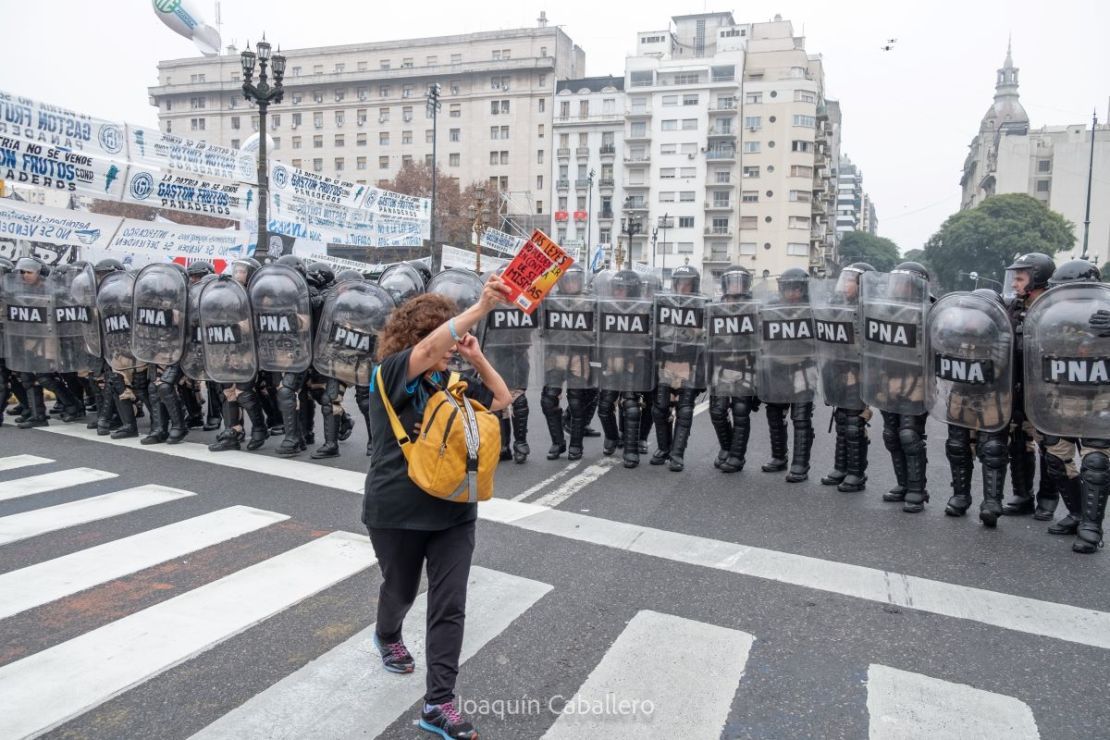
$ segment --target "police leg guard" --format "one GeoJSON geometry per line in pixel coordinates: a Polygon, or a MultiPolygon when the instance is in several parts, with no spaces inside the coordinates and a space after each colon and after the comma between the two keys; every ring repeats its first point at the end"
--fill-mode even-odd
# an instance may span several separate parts
{"type": "Polygon", "coordinates": [[[596,397],[596,391],[581,389],[567,389],[567,406],[570,413],[570,421],[569,442],[567,450],[568,460],[578,460],[582,458],[583,452],[583,440],[585,435],[586,413],[592,401],[592,397],[596,397]]]}
{"type": "Polygon", "coordinates": [[[277,402],[283,418],[284,437],[276,453],[283,456],[292,456],[298,454],[306,449],[305,442],[301,436],[299,419],[298,398],[302,376],[294,373],[283,373],[277,387],[277,402]]]}
{"type": "Polygon", "coordinates": [[[223,428],[217,436],[216,442],[209,445],[208,449],[213,452],[233,450],[240,450],[244,434],[242,430],[242,410],[239,405],[238,398],[234,385],[228,385],[226,391],[220,395],[230,394],[234,395],[234,400],[230,397],[225,397],[221,409],[223,428]]]}
{"type": "Polygon", "coordinates": [[[25,419],[17,423],[17,427],[22,429],[49,426],[42,387],[35,382],[35,376],[30,373],[20,373],[20,382],[26,390],[27,398],[27,407],[28,413],[25,419]]]}
{"type": "Polygon", "coordinates": [[[761,467],[764,472],[780,472],[786,469],[788,465],[787,460],[788,449],[787,444],[787,430],[785,420],[786,405],[767,403],[767,419],[770,435],[772,459],[761,467]]]}
{"type": "Polygon", "coordinates": [[[319,447],[311,453],[311,459],[317,459],[330,458],[339,456],[338,438],[340,418],[337,414],[324,412],[322,420],[325,440],[324,444],[319,447]]]}
{"type": "Polygon", "coordinates": [[[681,472],[684,468],[684,456],[693,422],[695,401],[701,390],[686,388],[681,391],[676,406],[674,432],[668,465],[671,472],[681,472]]]}
{"type": "Polygon", "coordinates": [[[717,438],[719,449],[713,464],[715,468],[720,469],[723,463],[727,460],[729,448],[731,445],[733,430],[728,418],[730,402],[730,398],[726,396],[710,395],[709,412],[710,420],[717,438]]]}
{"type": "MultiPolygon", "coordinates": [[[[544,386],[541,392],[541,407],[551,440],[551,445],[546,456],[548,460],[558,459],[567,450],[563,424],[563,415],[559,405],[561,389],[553,386],[544,386]]],[[[568,410],[569,408],[569,391],[568,389],[568,410]]]]}
{"type": "Polygon", "coordinates": [[[753,397],[731,397],[730,402],[730,407],[732,422],[732,434],[727,456],[725,461],[721,464],[720,469],[723,473],[733,473],[742,471],[746,462],[746,451],[750,436],[752,411],[757,410],[757,403],[753,397]]]}
{"type": "Polygon", "coordinates": [[[640,450],[639,446],[642,409],[640,398],[637,393],[626,393],[621,396],[621,411],[624,424],[623,431],[623,465],[627,468],[634,468],[638,466],[640,458],[640,450]]]}
{"type": "Polygon", "coordinates": [[[197,390],[190,381],[178,389],[185,410],[186,418],[186,429],[193,429],[202,427],[204,423],[204,414],[202,406],[199,399],[197,390]]]}
{"type": "Polygon", "coordinates": [[[43,388],[52,392],[62,408],[61,415],[61,420],[68,423],[83,418],[85,414],[83,404],[79,406],[76,398],[57,375],[48,373],[44,374],[37,374],[35,378],[38,384],[43,388]]]}
{"type": "Polygon", "coordinates": [[[1039,476],[1038,483],[1038,488],[1035,498],[1037,504],[1032,518],[1039,521],[1051,521],[1059,504],[1060,494],[1047,470],[1046,450],[1043,445],[1038,445],[1037,459],[1039,476]]]}
{"type": "Polygon", "coordinates": [[[0,426],[2,426],[6,413],[9,397],[11,394],[8,381],[9,372],[5,366],[4,359],[0,356],[0,426]]]}
{"type": "Polygon", "coordinates": [[[331,378],[324,380],[323,387],[318,389],[313,388],[313,394],[316,398],[321,410],[324,436],[324,443],[310,454],[312,459],[318,459],[338,457],[340,453],[338,444],[343,425],[343,411],[339,402],[339,382],[331,378]]]}
{"type": "Polygon", "coordinates": [[[111,433],[111,439],[118,439],[129,438],[139,436],[136,418],[136,405],[133,392],[127,385],[125,377],[118,372],[110,371],[108,381],[111,395],[116,409],[121,419],[121,427],[111,433]]]}
{"type": "Polygon", "coordinates": [[[1035,453],[1027,449],[1028,443],[1028,438],[1025,432],[1019,427],[1012,432],[1010,443],[1010,468],[1013,494],[1013,498],[1003,505],[1003,514],[1009,516],[1031,515],[1035,510],[1035,503],[1032,487],[1032,478],[1036,457],[1035,453]]]}
{"type": "Polygon", "coordinates": [[[155,385],[154,393],[149,394],[150,402],[150,429],[147,435],[140,440],[140,444],[145,445],[163,444],[168,438],[168,415],[155,385]]]}
{"type": "Polygon", "coordinates": [[[838,491],[847,493],[863,491],[867,480],[866,472],[868,464],[868,453],[869,441],[866,428],[867,423],[862,411],[846,410],[845,417],[846,476],[837,487],[838,491]]]}
{"type": "Polygon", "coordinates": [[[522,392],[512,403],[511,421],[513,432],[513,459],[518,464],[523,464],[531,452],[527,442],[527,432],[529,416],[529,407],[526,394],[522,392]]]}
{"type": "Polygon", "coordinates": [[[847,456],[846,419],[849,412],[844,409],[836,408],[833,414],[833,420],[836,434],[834,452],[834,470],[825,476],[820,481],[822,485],[839,485],[847,475],[847,456]]]}
{"type": "MultiPolygon", "coordinates": [[[[87,392],[91,397],[95,412],[94,417],[86,423],[86,428],[91,430],[97,428],[101,414],[104,401],[101,390],[98,384],[98,379],[91,375],[87,378],[88,386],[87,392]]],[[[0,419],[1,424],[3,419],[0,419]]]]}
{"type": "Polygon", "coordinates": [[[929,500],[929,495],[926,488],[927,452],[925,429],[926,415],[903,415],[899,428],[899,440],[906,457],[906,494],[902,511],[909,513],[916,513],[922,511],[929,500]]]}
{"type": "Polygon", "coordinates": [[[588,392],[585,410],[583,416],[583,435],[587,438],[603,436],[602,434],[589,426],[598,410],[600,393],[599,389],[593,389],[588,392]]]}
{"type": "Polygon", "coordinates": [[[356,386],[355,393],[356,404],[364,420],[367,433],[366,457],[372,455],[372,434],[370,426],[369,409],[369,386],[356,386]]]}
{"type": "Polygon", "coordinates": [[[1103,544],[1103,531],[1102,527],[1110,489],[1110,458],[1107,453],[1107,448],[1084,451],[1079,478],[1081,489],[1081,518],[1073,545],[1073,552],[1088,554],[1096,552],[1103,544]]]}
{"type": "Polygon", "coordinates": [[[206,399],[206,418],[203,427],[203,431],[213,431],[219,429],[222,421],[224,400],[222,390],[220,384],[212,381],[205,381],[206,399]]]}
{"type": "Polygon", "coordinates": [[[978,455],[982,465],[983,499],[980,508],[980,520],[984,526],[995,527],[1002,512],[1002,503],[1004,496],[1006,471],[1008,464],[1008,447],[1006,437],[1006,430],[994,433],[987,433],[979,444],[978,455]]]}
{"type": "MultiPolygon", "coordinates": [[[[971,435],[971,430],[950,423],[945,446],[945,453],[949,466],[953,493],[946,505],[945,514],[954,517],[964,516],[972,503],[971,487],[974,469],[971,435]]],[[[979,446],[978,451],[981,457],[988,446],[985,442],[979,446]]],[[[984,486],[987,480],[987,468],[984,464],[984,486]]]]}
{"type": "Polygon", "coordinates": [[[661,465],[667,462],[672,445],[672,429],[671,404],[672,390],[670,386],[662,385],[657,386],[652,397],[651,415],[655,428],[657,448],[649,461],[650,465],[661,465]]]}
{"type": "Polygon", "coordinates": [[[793,429],[794,442],[790,469],[785,479],[788,483],[801,482],[807,480],[810,467],[810,459],[814,435],[812,420],[814,405],[810,403],[796,403],[791,405],[791,417],[793,429]]]}
{"type": "Polygon", "coordinates": [[[298,427],[303,449],[307,445],[315,444],[315,416],[316,404],[314,399],[304,383],[304,374],[302,373],[301,389],[298,395],[298,427]]]}
{"type": "Polygon", "coordinates": [[[251,423],[250,440],[247,445],[247,450],[252,451],[261,448],[270,436],[265,417],[258,394],[254,390],[252,385],[246,384],[240,392],[237,399],[240,407],[245,412],[251,423]]]}
{"type": "Polygon", "coordinates": [[[513,458],[511,447],[511,423],[504,410],[499,413],[501,444],[500,461],[507,461],[513,458]]]}
{"type": "Polygon", "coordinates": [[[1047,532],[1054,535],[1075,535],[1081,518],[1081,485],[1078,477],[1069,477],[1068,472],[1069,463],[1075,464],[1071,459],[1066,461],[1051,452],[1046,452],[1046,465],[1048,473],[1052,478],[1054,484],[1061,493],[1067,512],[1066,516],[1048,527],[1047,532]]]}
{"type": "Polygon", "coordinates": [[[638,451],[640,455],[645,455],[648,451],[648,444],[647,442],[650,437],[653,424],[653,420],[650,410],[653,392],[639,392],[634,395],[639,399],[641,411],[640,422],[640,429],[638,445],[638,451]]]}
{"type": "Polygon", "coordinates": [[[905,452],[902,448],[898,432],[900,415],[883,411],[881,412],[883,420],[883,437],[884,445],[890,454],[897,485],[882,496],[883,501],[890,502],[901,502],[905,500],[907,468],[905,452]]]}
{"type": "Polygon", "coordinates": [[[177,383],[180,377],[180,370],[176,368],[169,368],[163,374],[163,383],[156,385],[155,389],[168,418],[169,425],[166,441],[170,444],[177,444],[183,441],[188,433],[188,426],[179,396],[177,383]]]}
{"type": "Polygon", "coordinates": [[[618,391],[608,390],[599,391],[599,402],[597,414],[604,433],[603,448],[603,454],[607,456],[612,455],[615,450],[621,443],[619,430],[616,415],[616,407],[620,395],[618,391]]]}

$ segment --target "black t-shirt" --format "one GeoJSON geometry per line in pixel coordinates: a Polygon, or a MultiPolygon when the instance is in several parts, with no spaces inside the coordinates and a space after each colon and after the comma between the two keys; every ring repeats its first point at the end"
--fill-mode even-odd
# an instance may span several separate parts
{"type": "Polygon", "coordinates": [[[372,437],[372,463],[367,475],[362,519],[367,528],[388,528],[431,531],[442,530],[477,519],[477,504],[455,503],[431,496],[413,483],[408,475],[407,462],[394,434],[379,393],[388,391],[390,401],[401,423],[411,436],[415,436],[414,428],[421,421],[427,400],[437,389],[422,376],[409,384],[406,376],[412,348],[408,348],[387,357],[381,362],[382,388],[378,387],[375,374],[370,386],[369,420],[372,437]]]}

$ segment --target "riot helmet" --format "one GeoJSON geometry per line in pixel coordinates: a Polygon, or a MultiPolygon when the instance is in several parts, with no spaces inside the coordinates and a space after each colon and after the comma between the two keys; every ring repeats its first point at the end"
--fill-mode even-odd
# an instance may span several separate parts
{"type": "Polygon", "coordinates": [[[673,292],[679,294],[692,295],[700,293],[700,275],[696,268],[687,265],[683,265],[675,269],[672,273],[671,283],[673,292]]]}
{"type": "Polygon", "coordinates": [[[294,255],[283,255],[276,260],[276,264],[288,266],[302,275],[302,277],[307,277],[307,271],[303,261],[298,257],[294,255]]]}
{"type": "Polygon", "coordinates": [[[975,295],[977,295],[994,302],[1001,306],[1004,306],[1001,295],[995,290],[990,288],[979,288],[971,292],[975,295]]]}
{"type": "Polygon", "coordinates": [[[788,268],[778,277],[778,287],[780,296],[785,303],[806,303],[809,299],[809,275],[803,268],[788,268]]]}
{"type": "Polygon", "coordinates": [[[928,270],[918,262],[908,261],[899,264],[892,270],[889,284],[890,298],[897,301],[916,303],[923,300],[924,294],[927,290],[930,277],[928,270]]]}
{"type": "Polygon", "coordinates": [[[48,274],[44,264],[35,258],[27,257],[23,257],[18,260],[15,265],[15,271],[21,274],[24,284],[32,285],[37,283],[48,274]]]}
{"type": "Polygon", "coordinates": [[[1008,299],[1015,297],[1024,299],[1034,291],[1043,290],[1048,287],[1048,283],[1055,271],[1055,264],[1051,257],[1043,253],[1034,252],[1021,255],[1011,264],[1006,268],[1005,282],[1006,288],[1005,295],[1008,299]]]}
{"type": "Polygon", "coordinates": [[[619,299],[633,299],[641,297],[643,283],[640,277],[635,271],[626,269],[617,272],[611,279],[609,286],[613,297],[619,299]]]}
{"type": "Polygon", "coordinates": [[[557,281],[554,291],[556,295],[569,296],[575,296],[583,294],[585,290],[585,271],[581,266],[576,263],[567,269],[561,278],[557,281]]]}
{"type": "Polygon", "coordinates": [[[338,284],[346,282],[363,282],[364,278],[362,274],[357,271],[350,269],[346,269],[339,272],[335,277],[335,283],[338,284]]]}
{"type": "Polygon", "coordinates": [[[426,285],[420,272],[410,263],[401,262],[388,266],[381,274],[378,279],[378,284],[392,296],[396,304],[400,306],[410,298],[423,293],[426,285]]]}
{"type": "Polygon", "coordinates": [[[752,275],[747,269],[741,266],[729,266],[721,275],[720,282],[722,295],[731,298],[745,298],[750,297],[752,285],[752,275]]]}
{"type": "Polygon", "coordinates": [[[1049,288],[1069,282],[1101,282],[1101,270],[1094,264],[1084,259],[1076,259],[1065,262],[1057,267],[1046,283],[1049,288]]]}
{"type": "Polygon", "coordinates": [[[332,268],[325,263],[319,262],[314,262],[308,268],[307,275],[307,279],[309,283],[318,289],[324,290],[335,282],[335,274],[332,268]]]}
{"type": "Polygon", "coordinates": [[[229,264],[224,274],[229,275],[246,288],[251,279],[260,266],[258,262],[252,258],[247,258],[236,260],[229,264]]]}
{"type": "Polygon", "coordinates": [[[433,275],[431,270],[426,263],[419,260],[415,260],[407,263],[413,267],[421,277],[423,281],[424,290],[432,279],[433,275]]]}
{"type": "Polygon", "coordinates": [[[849,304],[857,304],[859,300],[862,274],[871,271],[875,271],[874,267],[868,263],[862,262],[857,262],[844,267],[838,277],[834,292],[837,298],[849,304]]]}
{"type": "Polygon", "coordinates": [[[14,265],[11,261],[4,257],[0,257],[0,275],[10,272],[14,269],[14,265]]]}
{"type": "MultiPolygon", "coordinates": [[[[189,264],[186,271],[191,283],[199,282],[204,276],[216,273],[211,262],[201,260],[189,264]]],[[[103,263],[98,263],[97,270],[99,272],[99,265],[103,263]]]]}

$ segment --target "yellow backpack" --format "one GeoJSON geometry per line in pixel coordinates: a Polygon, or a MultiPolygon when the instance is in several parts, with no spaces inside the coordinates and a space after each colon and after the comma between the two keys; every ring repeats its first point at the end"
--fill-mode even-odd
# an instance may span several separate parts
{"type": "Polygon", "coordinates": [[[452,372],[446,387],[442,387],[428,399],[419,433],[412,440],[402,425],[389,399],[388,389],[384,388],[380,366],[375,369],[376,388],[389,417],[392,429],[408,464],[409,477],[420,488],[432,496],[457,503],[471,503],[491,499],[494,488],[494,476],[500,454],[500,422],[496,416],[479,403],[466,397],[467,383],[452,372]]]}

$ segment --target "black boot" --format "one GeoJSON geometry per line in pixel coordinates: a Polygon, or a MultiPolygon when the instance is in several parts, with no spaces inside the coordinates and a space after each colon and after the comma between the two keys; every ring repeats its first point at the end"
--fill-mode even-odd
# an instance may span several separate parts
{"type": "Polygon", "coordinates": [[[1082,492],[1079,478],[1065,478],[1065,483],[1060,489],[1067,513],[1067,515],[1046,529],[1050,535],[1075,535],[1082,517],[1081,506],[1082,492]]]}
{"type": "Polygon", "coordinates": [[[24,429],[49,426],[42,387],[31,379],[23,381],[27,392],[29,406],[27,418],[17,423],[17,428],[24,429]]]}
{"type": "Polygon", "coordinates": [[[676,407],[674,433],[671,446],[669,466],[670,472],[681,472],[684,468],[684,454],[688,441],[692,425],[694,408],[695,394],[684,391],[676,407]]]}
{"type": "Polygon", "coordinates": [[[112,439],[121,439],[137,437],[139,436],[136,417],[136,406],[134,401],[120,398],[118,393],[113,392],[115,406],[121,420],[121,427],[110,434],[112,439]]]}
{"type": "Polygon", "coordinates": [[[257,393],[253,391],[242,391],[238,397],[239,406],[244,410],[251,423],[250,440],[247,445],[247,451],[253,451],[262,447],[270,435],[261,403],[257,393]]]}
{"type": "MultiPolygon", "coordinates": [[[[956,517],[964,516],[972,503],[971,489],[973,474],[973,469],[970,430],[954,425],[949,425],[948,436],[945,449],[952,479],[953,494],[948,500],[945,510],[946,515],[956,517]]],[[[988,480],[993,480],[988,472],[990,466],[985,461],[982,465],[983,471],[984,491],[987,490],[988,480]]],[[[979,449],[981,460],[990,442],[985,438],[979,449]]]]}
{"type": "Polygon", "coordinates": [[[1095,553],[1103,544],[1103,531],[1102,527],[1110,489],[1110,459],[1105,451],[1099,450],[1086,453],[1083,458],[1079,477],[1081,489],[1081,518],[1073,545],[1073,552],[1085,554],[1095,553]]]}
{"type": "Polygon", "coordinates": [[[807,480],[810,466],[810,458],[814,434],[812,423],[813,403],[806,403],[792,405],[792,417],[794,437],[793,453],[789,472],[785,478],[787,482],[795,483],[807,480]]]}
{"type": "Polygon", "coordinates": [[[143,445],[152,445],[164,443],[168,437],[168,418],[163,408],[163,405],[156,393],[152,398],[150,432],[139,443],[143,445]]]}
{"type": "Polygon", "coordinates": [[[1013,491],[1013,498],[1002,506],[1002,514],[1009,516],[1021,516],[1034,514],[1036,506],[1032,486],[1037,454],[1026,449],[1025,436],[1019,431],[1015,433],[1010,445],[1010,466],[1013,491]]]}
{"type": "Polygon", "coordinates": [[[670,388],[659,388],[656,393],[656,397],[651,410],[651,414],[654,425],[657,444],[657,448],[648,463],[656,466],[665,464],[668,460],[672,445],[672,421],[670,411],[670,388]]]}
{"type": "Polygon", "coordinates": [[[767,404],[767,419],[770,435],[772,459],[761,467],[764,472],[780,472],[787,469],[787,456],[788,452],[787,441],[787,431],[785,421],[785,406],[776,404],[767,404]]]}
{"type": "Polygon", "coordinates": [[[733,397],[730,404],[732,417],[732,437],[725,462],[721,464],[720,468],[723,473],[733,473],[742,471],[746,462],[746,452],[750,436],[751,422],[750,415],[753,410],[750,398],[742,397],[733,397]]]}
{"type": "Polygon", "coordinates": [[[222,407],[223,428],[217,436],[216,442],[209,445],[208,449],[214,452],[236,450],[241,450],[241,442],[245,435],[241,430],[242,418],[242,411],[237,401],[233,402],[225,400],[222,407]]]}
{"type": "Polygon", "coordinates": [[[845,493],[862,491],[865,487],[867,479],[866,472],[868,465],[868,454],[869,440],[867,436],[865,419],[857,412],[847,412],[845,420],[846,467],[846,475],[843,481],[838,485],[837,490],[845,493]]]}
{"type": "Polygon", "coordinates": [[[501,443],[500,461],[507,461],[513,459],[513,454],[511,448],[511,421],[503,416],[500,419],[501,443]]]}
{"type": "Polygon", "coordinates": [[[223,414],[222,410],[224,403],[222,390],[219,384],[211,381],[205,381],[205,387],[207,399],[205,413],[206,417],[205,422],[202,428],[203,431],[212,431],[220,428],[223,414]]]}
{"type": "MultiPolygon", "coordinates": [[[[541,391],[541,407],[552,443],[546,455],[548,460],[558,459],[567,449],[564,433],[563,414],[559,406],[559,389],[546,386],[541,391]]],[[[569,395],[571,391],[568,390],[568,412],[569,410],[569,395]]]]}
{"type": "Polygon", "coordinates": [[[979,446],[978,453],[982,465],[983,485],[983,501],[980,507],[980,519],[983,525],[992,528],[997,526],[997,522],[1002,513],[1002,503],[1004,496],[1006,470],[1008,465],[1008,448],[1005,442],[1005,432],[1000,433],[987,433],[979,446]]]}
{"type": "Polygon", "coordinates": [[[600,391],[596,390],[588,391],[583,419],[583,436],[586,438],[595,438],[603,435],[589,426],[597,412],[599,403],[600,391]]]}
{"type": "Polygon", "coordinates": [[[338,438],[339,428],[339,418],[333,413],[323,414],[323,424],[325,443],[315,450],[311,455],[311,459],[319,459],[330,458],[339,456],[338,438]]]}
{"type": "Polygon", "coordinates": [[[907,417],[900,430],[900,437],[906,460],[906,493],[902,511],[909,513],[923,512],[924,506],[929,500],[927,489],[927,450],[926,437],[924,433],[925,416],[907,417]]]}
{"type": "Polygon", "coordinates": [[[278,406],[282,415],[284,437],[276,453],[281,456],[288,457],[295,456],[306,449],[306,441],[302,435],[298,405],[298,390],[293,386],[297,385],[295,380],[290,381],[292,385],[287,385],[284,377],[279,383],[276,393],[278,406]]]}
{"type": "Polygon", "coordinates": [[[518,464],[523,464],[531,452],[527,440],[527,434],[529,414],[529,408],[526,395],[522,394],[513,401],[511,421],[514,439],[513,446],[513,459],[518,464]]]}
{"type": "Polygon", "coordinates": [[[642,411],[639,399],[635,397],[629,397],[621,399],[621,409],[624,422],[623,433],[623,464],[625,468],[634,468],[638,466],[640,457],[639,441],[642,411]]]}
{"type": "Polygon", "coordinates": [[[1060,495],[1052,478],[1047,470],[1046,453],[1044,449],[1039,446],[1039,451],[1037,456],[1039,472],[1038,490],[1036,496],[1036,506],[1033,517],[1036,521],[1052,521],[1060,499],[1060,495]]]}
{"type": "Polygon", "coordinates": [[[733,430],[728,418],[730,399],[726,396],[720,396],[710,395],[709,411],[710,419],[718,442],[719,450],[713,464],[715,468],[720,469],[727,459],[732,440],[733,430]]]}
{"type": "MultiPolygon", "coordinates": [[[[568,389],[567,394],[568,408],[570,415],[569,444],[567,450],[568,460],[578,460],[582,458],[583,452],[583,444],[585,425],[585,414],[589,404],[588,391],[576,389],[568,389]]],[[[596,396],[596,391],[592,395],[596,396]]]]}
{"type": "Polygon", "coordinates": [[[599,395],[600,401],[597,414],[604,433],[603,452],[604,456],[610,456],[621,443],[621,434],[616,417],[620,402],[619,393],[612,391],[600,391],[599,395]]]}
{"type": "Polygon", "coordinates": [[[820,480],[821,484],[829,486],[837,486],[847,477],[847,451],[846,422],[847,412],[839,408],[834,411],[834,421],[836,435],[834,453],[834,469],[820,480]]]}
{"type": "Polygon", "coordinates": [[[177,444],[183,442],[189,432],[182,406],[174,385],[164,383],[156,386],[156,395],[161,401],[164,413],[168,421],[168,427],[166,441],[170,444],[177,444]]]}

